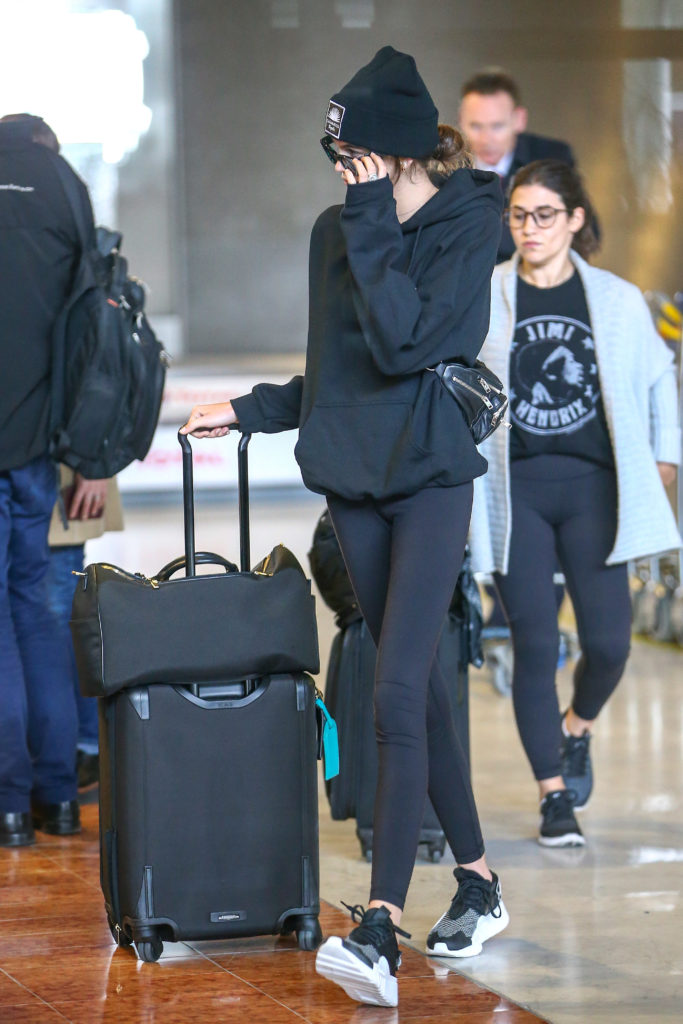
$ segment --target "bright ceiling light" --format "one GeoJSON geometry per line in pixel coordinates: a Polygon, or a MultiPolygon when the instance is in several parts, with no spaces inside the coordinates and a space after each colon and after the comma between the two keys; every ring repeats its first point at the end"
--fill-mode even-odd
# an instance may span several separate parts
{"type": "Polygon", "coordinates": [[[143,102],[143,61],[150,51],[147,39],[132,17],[118,10],[73,13],[67,0],[1,0],[0,12],[3,27],[0,36],[0,95],[3,107],[1,114],[27,112],[41,116],[52,126],[62,144],[100,144],[105,162],[117,163],[138,146],[140,137],[150,127],[151,111],[143,102]]]}

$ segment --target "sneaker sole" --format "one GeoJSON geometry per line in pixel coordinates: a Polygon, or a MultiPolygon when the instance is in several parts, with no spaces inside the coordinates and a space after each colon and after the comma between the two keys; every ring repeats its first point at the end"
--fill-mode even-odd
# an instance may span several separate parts
{"type": "Polygon", "coordinates": [[[554,837],[538,836],[538,842],[541,846],[554,848],[563,847],[578,847],[587,845],[585,839],[580,833],[568,833],[564,835],[554,837]]]}
{"type": "Polygon", "coordinates": [[[390,973],[386,960],[383,956],[379,963],[370,967],[342,945],[342,938],[332,937],[325,941],[318,951],[316,957],[316,969],[317,973],[343,988],[349,997],[358,1002],[387,1007],[394,1007],[398,1005],[398,991],[396,978],[390,973]]]}
{"type": "MultiPolygon", "coordinates": [[[[478,955],[482,952],[483,943],[503,931],[509,923],[509,915],[502,899],[499,904],[501,911],[500,917],[493,917],[490,913],[478,923],[473,935],[469,946],[456,950],[450,949],[445,942],[437,942],[432,949],[428,944],[426,950],[429,955],[462,958],[472,957],[478,955]]],[[[432,931],[437,928],[443,917],[433,926],[432,931]]]]}

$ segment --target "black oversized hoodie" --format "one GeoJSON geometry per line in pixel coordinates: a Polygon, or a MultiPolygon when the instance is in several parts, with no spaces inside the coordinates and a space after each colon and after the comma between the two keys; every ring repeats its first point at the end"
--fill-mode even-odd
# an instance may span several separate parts
{"type": "Polygon", "coordinates": [[[483,343],[489,324],[490,282],[501,230],[502,194],[497,175],[462,168],[447,178],[437,193],[412,217],[400,225],[389,178],[348,187],[345,205],[328,208],[317,220],[311,235],[309,274],[309,331],[305,373],[280,386],[263,384],[232,403],[244,432],[275,432],[299,426],[300,432],[295,451],[305,484],[314,492],[337,494],[352,500],[408,495],[428,486],[454,486],[485,473],[486,462],[476,449],[460,409],[433,373],[424,370],[443,359],[455,358],[472,365],[483,343]]]}

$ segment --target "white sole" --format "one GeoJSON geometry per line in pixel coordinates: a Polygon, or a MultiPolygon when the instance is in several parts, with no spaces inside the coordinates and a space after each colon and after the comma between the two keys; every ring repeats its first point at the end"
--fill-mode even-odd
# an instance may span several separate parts
{"type": "MultiPolygon", "coordinates": [[[[501,911],[500,917],[495,917],[490,913],[480,919],[472,936],[470,945],[461,949],[455,950],[450,949],[445,942],[437,942],[433,948],[427,946],[426,950],[429,955],[462,958],[472,957],[478,955],[482,952],[483,943],[503,931],[509,923],[509,915],[502,899],[498,904],[501,911]]],[[[446,915],[442,915],[430,931],[435,930],[446,915]]]]}
{"type": "Polygon", "coordinates": [[[335,936],[327,939],[320,947],[316,956],[316,969],[317,973],[342,987],[350,998],[362,1003],[388,1007],[398,1006],[398,993],[397,980],[391,973],[385,957],[371,967],[343,946],[341,938],[335,936]]]}
{"type": "Polygon", "coordinates": [[[581,835],[577,833],[568,833],[562,836],[550,837],[538,836],[538,842],[541,846],[554,848],[569,847],[578,847],[585,846],[585,838],[581,835]]]}

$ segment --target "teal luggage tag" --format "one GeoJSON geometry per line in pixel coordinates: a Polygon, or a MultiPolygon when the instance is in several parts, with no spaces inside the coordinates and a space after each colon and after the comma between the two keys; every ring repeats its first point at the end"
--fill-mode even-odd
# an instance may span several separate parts
{"type": "Polygon", "coordinates": [[[322,745],[324,757],[324,776],[326,782],[339,774],[339,749],[337,725],[324,704],[322,697],[318,696],[316,700],[316,708],[318,709],[322,726],[322,745]]]}

